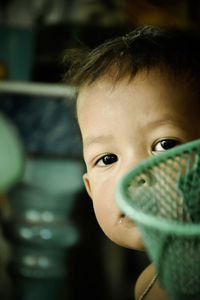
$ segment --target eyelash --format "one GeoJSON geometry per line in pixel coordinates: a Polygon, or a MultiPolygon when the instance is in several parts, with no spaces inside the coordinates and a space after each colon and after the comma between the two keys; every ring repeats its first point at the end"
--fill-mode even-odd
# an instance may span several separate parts
{"type": "MultiPolygon", "coordinates": [[[[172,148],[176,147],[176,146],[181,144],[181,142],[176,139],[170,138],[172,139],[164,139],[157,142],[153,145],[152,149],[152,153],[159,153],[159,152],[161,153],[166,151],[172,148]],[[164,143],[166,142],[171,144],[168,144],[168,148],[166,149],[161,150],[157,150],[155,149],[157,145],[158,146],[160,144],[164,143]]],[[[164,147],[164,145],[161,145],[161,147],[164,147]]]]}
{"type": "MultiPolygon", "coordinates": [[[[179,141],[175,139],[164,139],[155,143],[152,148],[152,153],[155,154],[164,152],[174,147],[175,147],[180,144],[180,141],[179,141]],[[158,150],[155,149],[157,145],[158,145],[164,142],[170,142],[171,144],[169,148],[168,149],[158,150]]],[[[95,165],[104,166],[110,165],[116,162],[118,159],[117,155],[111,153],[101,156],[95,163],[95,165]],[[102,161],[106,159],[106,158],[108,159],[107,163],[102,161]]],[[[162,144],[161,147],[163,147],[162,144]]]]}
{"type": "Polygon", "coordinates": [[[111,154],[106,154],[99,158],[95,163],[95,165],[104,166],[110,165],[117,161],[118,159],[118,158],[115,154],[109,153],[111,154]],[[106,162],[105,162],[102,164],[100,164],[101,160],[103,163],[103,160],[107,157],[109,159],[113,160],[112,161],[106,164],[106,162]]]}

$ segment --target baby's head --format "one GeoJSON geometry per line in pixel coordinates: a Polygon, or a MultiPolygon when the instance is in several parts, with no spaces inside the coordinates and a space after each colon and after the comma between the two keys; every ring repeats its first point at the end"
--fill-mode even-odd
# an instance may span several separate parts
{"type": "Polygon", "coordinates": [[[199,39],[190,33],[168,28],[148,26],[143,26],[126,35],[107,42],[85,55],[74,61],[75,68],[70,68],[75,72],[73,78],[78,87],[77,106],[77,115],[82,137],[84,158],[86,163],[87,171],[84,175],[85,186],[93,202],[95,212],[98,222],[107,236],[116,243],[132,249],[142,249],[143,245],[137,228],[128,218],[121,213],[115,201],[114,192],[116,184],[120,177],[132,167],[147,157],[158,154],[178,145],[200,137],[199,98],[198,86],[200,66],[200,52],[199,39]]]}

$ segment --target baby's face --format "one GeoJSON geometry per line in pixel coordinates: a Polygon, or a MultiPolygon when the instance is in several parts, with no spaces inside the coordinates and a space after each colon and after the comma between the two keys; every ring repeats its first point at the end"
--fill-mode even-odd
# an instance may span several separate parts
{"type": "Polygon", "coordinates": [[[87,168],[87,172],[84,176],[84,181],[88,192],[93,202],[95,212],[98,222],[107,236],[117,244],[133,249],[143,249],[143,245],[138,230],[134,224],[121,212],[116,203],[114,193],[116,184],[120,177],[126,173],[129,169],[137,164],[147,157],[158,154],[177,145],[200,137],[200,132],[199,109],[196,103],[196,97],[191,88],[185,83],[165,75],[158,70],[153,70],[148,73],[140,73],[130,82],[126,79],[121,80],[115,86],[107,76],[91,85],[81,88],[78,98],[78,118],[83,140],[84,157],[87,168]]]}

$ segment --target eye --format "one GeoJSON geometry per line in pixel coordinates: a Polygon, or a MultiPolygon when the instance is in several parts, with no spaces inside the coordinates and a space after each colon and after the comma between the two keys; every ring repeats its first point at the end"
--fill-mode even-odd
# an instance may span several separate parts
{"type": "Polygon", "coordinates": [[[118,159],[118,157],[114,154],[107,154],[101,157],[101,158],[97,160],[96,165],[101,166],[109,165],[115,163],[118,159]]]}
{"type": "Polygon", "coordinates": [[[153,147],[152,152],[163,152],[168,150],[174,147],[175,147],[180,144],[180,141],[173,139],[164,139],[156,143],[153,147]]]}

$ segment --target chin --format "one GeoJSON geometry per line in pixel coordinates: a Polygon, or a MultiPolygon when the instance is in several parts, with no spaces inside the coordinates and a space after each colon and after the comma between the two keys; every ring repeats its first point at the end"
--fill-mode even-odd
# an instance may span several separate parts
{"type": "Polygon", "coordinates": [[[139,233],[137,228],[134,229],[137,229],[133,231],[135,231],[135,233],[131,232],[131,235],[129,231],[128,233],[117,234],[117,236],[111,236],[107,235],[109,239],[110,239],[116,244],[120,246],[128,249],[141,251],[145,251],[145,248],[139,233]]]}
{"type": "Polygon", "coordinates": [[[140,251],[145,251],[145,248],[143,243],[140,239],[140,241],[135,241],[131,243],[131,241],[126,241],[119,243],[118,244],[118,245],[128,249],[140,251]]]}

